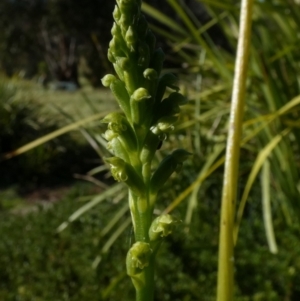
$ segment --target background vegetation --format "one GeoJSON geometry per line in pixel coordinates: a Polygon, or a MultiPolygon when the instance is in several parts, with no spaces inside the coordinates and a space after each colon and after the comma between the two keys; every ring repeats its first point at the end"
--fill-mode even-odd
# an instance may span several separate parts
{"type": "MultiPolygon", "coordinates": [[[[1,161],[0,224],[0,300],[132,300],[133,290],[125,274],[124,255],[130,243],[131,233],[122,187],[114,197],[110,179],[101,158],[104,154],[101,123],[89,122],[63,136],[57,134],[55,138],[20,156],[1,161]],[[73,179],[74,173],[94,183],[89,185],[73,179]],[[101,198],[101,191],[109,191],[108,196],[101,198]],[[71,224],[63,224],[68,218],[71,224]]],[[[215,300],[219,212],[224,154],[238,25],[239,1],[227,0],[221,2],[205,0],[197,7],[198,1],[166,0],[160,13],[146,4],[159,5],[154,1],[145,1],[143,8],[159,38],[158,43],[168,49],[168,68],[179,74],[181,87],[190,100],[173,135],[164,143],[158,155],[162,157],[168,148],[183,147],[195,155],[184,167],[180,175],[165,186],[157,211],[172,211],[183,220],[183,224],[172,237],[165,242],[158,258],[156,300],[215,300]]],[[[299,192],[299,125],[299,45],[300,13],[298,2],[293,0],[256,1],[253,19],[253,34],[242,145],[237,226],[243,216],[237,241],[235,257],[236,300],[300,300],[299,192]]],[[[31,1],[0,1],[0,58],[3,74],[0,85],[0,153],[4,155],[31,141],[65,126],[112,109],[114,105],[106,91],[91,88],[100,84],[100,76],[107,72],[105,54],[110,36],[112,1],[107,6],[100,1],[31,1]],[[74,92],[48,90],[35,83],[43,74],[53,81],[72,81],[81,85],[81,89],[74,92]],[[16,79],[23,74],[32,80],[16,79]],[[71,65],[63,65],[67,59],[71,65]]]]}

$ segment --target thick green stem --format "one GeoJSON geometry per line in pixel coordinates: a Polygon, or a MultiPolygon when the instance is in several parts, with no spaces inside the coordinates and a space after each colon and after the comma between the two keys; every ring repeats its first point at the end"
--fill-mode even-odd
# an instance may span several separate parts
{"type": "Polygon", "coordinates": [[[136,227],[135,240],[138,241],[149,242],[149,234],[148,232],[150,227],[150,223],[149,212],[144,212],[146,213],[138,213],[138,217],[136,219],[136,223],[137,221],[136,227]]]}
{"type": "Polygon", "coordinates": [[[149,242],[149,230],[151,222],[152,212],[152,210],[150,210],[149,205],[148,198],[140,198],[135,195],[132,191],[129,191],[129,201],[130,209],[132,214],[132,218],[134,223],[135,241],[148,242],[149,242]]]}
{"type": "Polygon", "coordinates": [[[227,144],[225,166],[224,179],[222,197],[222,203],[220,225],[219,256],[218,280],[217,295],[217,301],[233,301],[233,276],[234,258],[233,227],[235,212],[235,208],[237,185],[237,179],[239,160],[241,134],[243,113],[244,109],[247,65],[249,56],[251,29],[251,20],[253,0],[241,0],[240,29],[234,79],[231,108],[228,137],[227,144]]]}
{"type": "Polygon", "coordinates": [[[148,267],[143,270],[144,276],[145,281],[144,286],[136,290],[136,301],[153,301],[154,295],[154,258],[152,258],[148,267]]]}

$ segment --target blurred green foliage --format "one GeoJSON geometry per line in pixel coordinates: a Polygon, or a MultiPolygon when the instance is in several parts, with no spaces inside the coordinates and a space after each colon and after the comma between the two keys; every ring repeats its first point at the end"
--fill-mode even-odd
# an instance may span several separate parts
{"type": "MultiPolygon", "coordinates": [[[[32,189],[38,185],[61,185],[72,182],[72,174],[84,172],[92,166],[95,166],[91,162],[96,159],[100,161],[95,153],[84,141],[78,133],[73,133],[70,135],[66,135],[53,140],[34,149],[22,156],[0,162],[2,170],[6,171],[1,175],[0,187],[7,187],[11,185],[19,185],[24,190],[32,189]],[[91,160],[81,160],[83,156],[91,160]]],[[[1,77],[0,80],[0,154],[3,155],[25,144],[57,129],[66,122],[57,112],[54,115],[48,108],[37,101],[38,95],[26,91],[20,83],[7,80],[1,77]]]]}
{"type": "MultiPolygon", "coordinates": [[[[131,240],[131,231],[129,226],[106,255],[96,270],[92,268],[92,263],[107,238],[100,236],[101,231],[122,205],[122,202],[116,203],[109,199],[79,218],[60,234],[55,233],[55,229],[69,215],[82,205],[78,197],[87,195],[89,191],[86,186],[77,185],[59,202],[44,210],[41,205],[37,212],[22,214],[22,210],[13,214],[8,211],[2,212],[0,218],[0,300],[11,301],[19,300],[23,301],[84,300],[132,300],[134,292],[125,273],[124,257],[131,240]]],[[[214,300],[217,268],[218,222],[218,210],[212,206],[214,201],[208,197],[201,204],[196,211],[188,232],[185,223],[178,227],[174,234],[163,243],[157,262],[157,284],[155,300],[171,300],[175,301],[190,300],[214,300]]],[[[295,301],[300,299],[300,252],[299,231],[284,228],[278,218],[275,224],[278,235],[279,255],[271,255],[267,246],[262,222],[260,218],[259,199],[252,205],[252,213],[248,215],[243,225],[235,256],[236,268],[236,300],[275,301],[280,300],[295,301]]],[[[184,213],[184,207],[175,212],[181,217],[184,213]]],[[[167,202],[163,198],[162,203],[167,202]]]]}

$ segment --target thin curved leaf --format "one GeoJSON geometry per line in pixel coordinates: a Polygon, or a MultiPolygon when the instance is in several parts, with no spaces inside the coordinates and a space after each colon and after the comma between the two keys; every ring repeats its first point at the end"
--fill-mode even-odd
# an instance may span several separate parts
{"type": "Polygon", "coordinates": [[[284,136],[288,134],[290,131],[289,127],[283,131],[279,134],[274,137],[259,153],[253,165],[244,190],[239,206],[237,213],[237,217],[236,224],[234,230],[234,240],[236,243],[238,234],[239,228],[246,203],[250,191],[257,176],[260,169],[264,163],[265,161],[284,136]]]}
{"type": "Polygon", "coordinates": [[[67,221],[63,222],[57,229],[56,232],[60,232],[64,230],[69,224],[77,219],[82,215],[109,197],[110,197],[121,191],[125,187],[122,183],[118,183],[109,188],[108,189],[92,199],[92,200],[77,210],[69,217],[67,221]]]}
{"type": "Polygon", "coordinates": [[[28,151],[57,137],[67,133],[73,130],[77,129],[81,126],[101,118],[107,115],[111,111],[106,111],[101,113],[93,115],[73,123],[68,125],[48,134],[29,143],[11,152],[7,153],[2,156],[2,159],[9,159],[19,155],[28,151]]]}
{"type": "Polygon", "coordinates": [[[278,251],[275,236],[273,224],[271,205],[270,186],[270,179],[271,175],[270,170],[270,164],[269,160],[265,160],[262,167],[261,177],[262,195],[262,202],[263,216],[266,234],[268,244],[270,252],[277,255],[278,251]]]}

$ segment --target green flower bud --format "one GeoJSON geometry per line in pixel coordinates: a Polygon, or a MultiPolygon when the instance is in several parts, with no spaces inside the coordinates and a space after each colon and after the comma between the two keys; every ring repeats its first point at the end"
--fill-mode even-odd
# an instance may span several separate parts
{"type": "MultiPolygon", "coordinates": [[[[119,136],[119,134],[111,130],[107,130],[104,134],[104,138],[108,141],[110,141],[115,138],[119,136]]],[[[109,145],[108,148],[110,148],[109,145]]]]}
{"type": "Polygon", "coordinates": [[[113,35],[117,35],[120,34],[118,26],[114,21],[113,26],[111,30],[111,34],[113,35]]]}
{"type": "Polygon", "coordinates": [[[125,169],[125,161],[120,158],[116,157],[112,157],[108,158],[105,158],[105,161],[110,164],[111,170],[111,172],[115,180],[119,182],[123,182],[127,180],[128,178],[128,176],[125,169]]]}
{"type": "Polygon", "coordinates": [[[178,117],[176,116],[167,116],[159,119],[157,123],[150,128],[150,129],[154,135],[159,135],[163,133],[168,133],[173,131],[174,129],[174,123],[177,121],[178,117]]]}
{"type": "Polygon", "coordinates": [[[131,97],[132,100],[139,102],[144,100],[152,98],[151,97],[151,96],[148,91],[147,89],[143,88],[137,88],[139,89],[135,90],[131,97]]]}
{"type": "Polygon", "coordinates": [[[125,41],[126,42],[128,49],[129,47],[130,51],[132,51],[136,50],[137,38],[136,34],[132,27],[133,26],[129,26],[127,32],[126,30],[125,41]]]}
{"type": "Polygon", "coordinates": [[[181,221],[176,218],[168,214],[164,214],[156,218],[152,223],[149,230],[149,237],[151,242],[156,241],[171,234],[174,228],[181,221]]]}
{"type": "Polygon", "coordinates": [[[158,78],[158,74],[157,74],[156,70],[155,70],[151,68],[148,68],[144,70],[143,74],[144,78],[145,78],[152,81],[157,79],[158,78]]]}
{"type": "Polygon", "coordinates": [[[120,67],[117,63],[117,59],[118,58],[114,57],[115,60],[113,64],[115,70],[118,76],[121,81],[124,81],[124,69],[123,71],[121,67],[120,69],[120,67]]]}
{"type": "MultiPolygon", "coordinates": [[[[149,264],[152,253],[152,250],[149,243],[141,242],[136,242],[130,249],[127,255],[126,266],[127,264],[127,272],[129,271],[131,272],[135,267],[135,269],[139,269],[141,270],[148,266],[149,264]]],[[[131,273],[127,274],[131,275],[131,273]]]]}
{"type": "MultiPolygon", "coordinates": [[[[117,2],[121,10],[124,9],[126,10],[131,9],[137,5],[137,1],[135,0],[118,0],[117,2]]],[[[122,12],[123,14],[123,11],[122,12]]]]}
{"type": "Polygon", "coordinates": [[[117,65],[122,69],[125,71],[125,70],[127,71],[131,69],[131,67],[130,60],[126,57],[118,57],[116,63],[117,61],[117,65]]]}
{"type": "Polygon", "coordinates": [[[131,153],[135,151],[136,149],[136,142],[135,135],[129,123],[123,114],[116,112],[107,115],[101,122],[104,123],[108,123],[108,130],[106,131],[104,136],[106,140],[110,141],[113,139],[118,137],[123,146],[123,148],[127,153],[131,153]]]}
{"type": "Polygon", "coordinates": [[[108,129],[109,129],[116,133],[120,133],[127,130],[128,126],[128,123],[126,119],[122,114],[117,112],[115,112],[108,114],[108,115],[100,121],[103,123],[108,123],[108,129]]]}
{"type": "Polygon", "coordinates": [[[124,82],[120,81],[121,80],[116,80],[111,83],[110,88],[116,99],[120,107],[124,112],[126,116],[129,121],[131,120],[130,104],[130,100],[129,95],[125,86],[124,82]]]}
{"type": "Polygon", "coordinates": [[[108,51],[107,56],[108,60],[112,63],[115,63],[116,61],[115,57],[113,53],[109,48],[108,51]]]}
{"type": "Polygon", "coordinates": [[[151,96],[146,88],[137,88],[139,89],[135,90],[130,99],[132,119],[133,123],[137,125],[142,123],[145,122],[146,107],[147,107],[144,101],[151,98],[151,96]]]}
{"type": "Polygon", "coordinates": [[[112,37],[112,38],[109,43],[109,48],[112,50],[110,51],[116,52],[117,49],[116,49],[118,46],[118,41],[119,37],[116,37],[115,35],[113,36],[112,37]]]}
{"type": "MultiPolygon", "coordinates": [[[[126,162],[130,162],[130,159],[128,153],[128,149],[122,142],[118,133],[115,133],[110,130],[107,130],[104,137],[106,138],[106,136],[107,135],[111,134],[112,138],[110,141],[108,141],[106,148],[111,151],[112,154],[117,157],[125,161],[126,162]]],[[[107,137],[107,138],[111,138],[109,137],[107,137]]]]}
{"type": "Polygon", "coordinates": [[[135,1],[131,0],[117,0],[117,2],[122,14],[126,14],[129,8],[130,10],[131,6],[135,1]]]}
{"type": "Polygon", "coordinates": [[[131,20],[126,15],[122,14],[120,19],[118,23],[121,29],[123,35],[125,36],[128,29],[131,24],[131,20]]]}
{"type": "Polygon", "coordinates": [[[122,57],[126,55],[126,47],[124,43],[123,42],[122,37],[118,36],[119,35],[114,35],[112,39],[109,44],[109,49],[111,53],[112,53],[114,57],[122,57]]]}
{"type": "Polygon", "coordinates": [[[134,194],[138,196],[142,196],[145,192],[145,185],[143,181],[140,177],[136,172],[132,166],[127,163],[122,159],[118,157],[112,157],[108,158],[105,158],[105,161],[110,164],[111,170],[111,172],[115,180],[121,182],[125,182],[125,183],[134,194]]]}
{"type": "Polygon", "coordinates": [[[116,4],[113,12],[113,17],[116,22],[118,22],[121,16],[121,13],[118,6],[116,4]]]}
{"type": "Polygon", "coordinates": [[[101,80],[102,83],[104,87],[110,87],[111,84],[117,80],[117,79],[114,75],[110,74],[108,74],[104,76],[101,80]]]}

